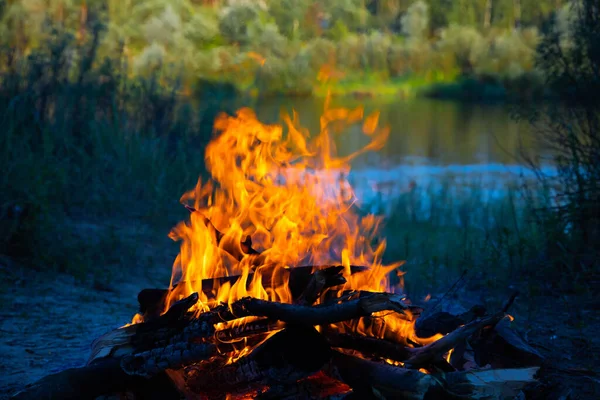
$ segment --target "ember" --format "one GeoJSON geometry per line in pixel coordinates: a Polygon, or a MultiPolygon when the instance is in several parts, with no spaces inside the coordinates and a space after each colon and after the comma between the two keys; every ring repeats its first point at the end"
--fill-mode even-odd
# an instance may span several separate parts
{"type": "Polygon", "coordinates": [[[56,392],[56,398],[97,396],[105,393],[132,392],[142,399],[149,388],[164,385],[166,375],[176,388],[175,397],[210,399],[239,398],[340,398],[350,393],[367,398],[412,398],[455,396],[478,398],[511,398],[532,381],[542,358],[510,329],[506,313],[509,306],[490,314],[481,309],[458,316],[435,314],[417,324],[422,309],[410,303],[402,293],[401,285],[394,286],[388,276],[403,263],[382,264],[386,241],[380,239],[381,218],[373,215],[361,216],[354,206],[356,199],[347,178],[351,160],[364,152],[384,147],[389,129],[378,127],[378,113],[363,118],[363,109],[325,108],[319,134],[313,137],[299,125],[297,115],[283,117],[286,127],[262,124],[250,110],[242,109],[234,116],[220,116],[214,126],[221,134],[207,146],[206,161],[212,180],[199,183],[180,199],[190,212],[190,220],[176,225],[169,237],[182,243],[168,290],[148,289],[139,293],[140,311],[129,324],[96,340],[88,366],[79,371],[77,382],[70,380],[69,396],[50,377],[20,395],[23,399],[56,392]],[[347,125],[360,123],[369,142],[360,152],[338,157],[331,135],[341,133],[347,125]],[[498,351],[513,352],[512,360],[497,357],[498,351]],[[99,375],[110,377],[110,386],[99,375]]]}

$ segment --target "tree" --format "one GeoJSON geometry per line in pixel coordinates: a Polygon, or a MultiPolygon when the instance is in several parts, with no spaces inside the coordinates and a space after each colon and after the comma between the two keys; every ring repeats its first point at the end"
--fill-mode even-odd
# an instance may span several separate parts
{"type": "Polygon", "coordinates": [[[552,231],[548,234],[548,256],[552,259],[558,244],[564,249],[559,256],[563,259],[566,253],[571,257],[567,270],[582,274],[597,271],[600,246],[600,101],[598,95],[600,88],[600,3],[596,0],[575,0],[559,12],[553,23],[553,27],[545,36],[538,48],[537,65],[546,77],[546,86],[551,89],[559,102],[541,110],[528,107],[528,103],[520,104],[517,115],[530,121],[536,137],[544,147],[551,150],[549,157],[524,155],[544,186],[552,185],[556,193],[556,202],[548,206],[539,218],[546,228],[551,220],[552,231]],[[543,166],[548,161],[556,166],[557,177],[545,175],[543,166]]]}
{"type": "Polygon", "coordinates": [[[421,0],[418,0],[410,6],[405,14],[401,17],[401,25],[402,33],[412,39],[419,39],[423,38],[428,28],[429,23],[428,4],[421,0]]]}
{"type": "Polygon", "coordinates": [[[441,34],[441,38],[437,45],[442,52],[447,52],[453,55],[456,64],[463,75],[468,75],[474,72],[475,67],[485,54],[486,46],[485,40],[476,28],[465,26],[451,25],[450,27],[443,30],[441,34]]]}
{"type": "Polygon", "coordinates": [[[269,14],[273,17],[278,27],[281,34],[292,40],[299,39],[304,36],[303,27],[304,18],[308,12],[312,0],[270,0],[268,3],[269,14]]]}
{"type": "Polygon", "coordinates": [[[232,3],[220,10],[219,17],[219,23],[220,31],[224,38],[233,43],[237,43],[245,45],[249,43],[248,36],[248,28],[251,24],[262,22],[261,18],[266,10],[266,5],[256,2],[241,1],[232,3]]]}

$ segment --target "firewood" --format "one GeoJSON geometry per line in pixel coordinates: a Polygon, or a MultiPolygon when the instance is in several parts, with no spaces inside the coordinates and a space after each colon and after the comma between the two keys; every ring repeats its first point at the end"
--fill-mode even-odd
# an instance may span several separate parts
{"type": "Polygon", "coordinates": [[[409,348],[397,343],[381,339],[365,336],[358,334],[339,333],[325,329],[322,333],[328,340],[331,346],[340,348],[356,350],[367,355],[371,355],[398,361],[404,361],[411,357],[414,353],[414,349],[409,348]]]}
{"type": "Polygon", "coordinates": [[[506,315],[502,312],[494,315],[476,320],[459,328],[438,340],[426,346],[416,349],[414,354],[410,358],[406,360],[405,365],[408,368],[419,368],[425,366],[430,363],[439,358],[459,344],[467,340],[472,335],[486,326],[495,324],[506,315]]]}
{"type": "Polygon", "coordinates": [[[41,399],[52,400],[93,400],[100,396],[115,393],[132,392],[153,393],[155,397],[167,400],[180,398],[171,385],[161,374],[152,379],[145,379],[138,376],[129,375],[122,370],[118,359],[112,358],[103,358],[90,365],[79,368],[72,368],[47,376],[36,382],[27,386],[23,390],[10,398],[14,400],[37,400],[41,399]]]}
{"type": "Polygon", "coordinates": [[[249,316],[259,316],[294,324],[311,325],[324,325],[358,318],[382,311],[393,311],[399,313],[403,313],[410,307],[403,302],[403,297],[394,294],[384,293],[374,293],[366,296],[341,302],[332,302],[313,307],[274,302],[247,297],[239,300],[230,305],[230,309],[220,314],[221,318],[228,320],[249,316]]]}
{"type": "Polygon", "coordinates": [[[511,322],[507,319],[503,319],[496,324],[492,329],[488,329],[487,333],[472,341],[472,345],[475,351],[476,360],[479,365],[490,365],[495,368],[529,367],[542,365],[544,358],[540,353],[526,342],[516,331],[511,328],[511,322]]]}
{"type": "Polygon", "coordinates": [[[228,342],[243,338],[246,338],[267,333],[273,331],[281,330],[285,327],[285,323],[267,318],[263,318],[255,321],[250,321],[242,325],[218,331],[214,334],[217,341],[228,342]]]}
{"type": "Polygon", "coordinates": [[[305,289],[295,302],[304,305],[310,305],[314,304],[326,288],[343,284],[346,282],[345,278],[340,274],[343,270],[343,266],[337,266],[318,270],[313,273],[305,289]]]}
{"type": "Polygon", "coordinates": [[[299,400],[330,399],[340,399],[351,392],[351,388],[346,384],[327,375],[321,370],[315,374],[292,384],[285,385],[277,384],[270,386],[269,390],[257,396],[257,400],[299,400]]]}
{"type": "Polygon", "coordinates": [[[182,341],[159,348],[154,349],[138,353],[126,355],[121,359],[121,366],[124,371],[131,375],[137,375],[148,378],[168,369],[178,369],[188,364],[207,359],[217,354],[217,345],[210,343],[192,343],[182,341]]]}
{"type": "Polygon", "coordinates": [[[330,357],[330,348],[326,340],[312,327],[294,326],[283,330],[270,338],[255,349],[248,355],[231,364],[223,365],[200,364],[186,368],[186,385],[194,392],[212,397],[239,390],[239,387],[281,385],[291,384],[320,370],[330,357]]]}
{"type": "Polygon", "coordinates": [[[535,381],[535,376],[540,367],[532,367],[521,369],[500,369],[474,370],[448,373],[443,376],[446,391],[457,397],[496,400],[514,399],[526,385],[535,381]]]}
{"type": "Polygon", "coordinates": [[[386,363],[372,361],[334,351],[328,371],[333,376],[340,379],[351,387],[355,391],[372,394],[374,389],[385,398],[394,399],[423,399],[427,393],[434,390],[439,384],[432,376],[419,371],[397,367],[386,363]]]}
{"type": "Polygon", "coordinates": [[[192,338],[204,338],[214,336],[213,315],[209,314],[204,314],[196,318],[192,318],[193,313],[187,314],[186,311],[198,302],[198,294],[194,293],[188,297],[177,302],[163,315],[156,319],[151,321],[128,326],[114,330],[96,339],[92,344],[92,351],[88,363],[89,364],[98,359],[108,356],[118,358],[136,352],[141,352],[157,348],[165,347],[171,344],[185,342],[192,338]]]}
{"type": "MultiPolygon", "coordinates": [[[[292,294],[292,298],[297,300],[304,293],[312,278],[313,271],[317,271],[322,270],[326,280],[323,289],[343,284],[345,280],[340,274],[343,269],[343,266],[302,266],[283,270],[280,268],[267,267],[261,268],[261,278],[263,286],[268,287],[275,283],[273,279],[281,279],[282,281],[289,278],[288,285],[292,294]],[[284,276],[274,277],[274,272],[281,273],[282,271],[284,276]]],[[[162,312],[167,294],[172,290],[176,295],[182,282],[178,282],[169,289],[159,289],[151,288],[140,291],[138,295],[138,300],[140,307],[140,312],[144,315],[145,321],[157,317],[162,312]]],[[[203,293],[209,298],[214,298],[214,288],[227,284],[233,285],[240,278],[239,274],[234,276],[224,277],[212,279],[206,279],[202,281],[201,285],[203,293]]],[[[367,271],[367,267],[355,266],[351,266],[351,274],[367,271]]],[[[251,285],[254,273],[250,273],[247,282],[247,288],[251,285]]],[[[195,281],[190,282],[195,285],[195,281]]]]}

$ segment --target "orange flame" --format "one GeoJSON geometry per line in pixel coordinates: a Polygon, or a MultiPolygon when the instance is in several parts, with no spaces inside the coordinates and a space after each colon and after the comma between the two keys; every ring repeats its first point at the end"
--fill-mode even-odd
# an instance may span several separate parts
{"type": "MultiPolygon", "coordinates": [[[[304,265],[343,265],[346,282],[340,290],[394,291],[388,278],[389,273],[403,264],[383,265],[382,258],[386,245],[385,240],[378,240],[382,218],[372,215],[360,216],[353,205],[356,199],[352,187],[347,179],[351,161],[363,152],[381,149],[386,142],[390,129],[379,127],[379,112],[364,118],[363,109],[330,108],[329,97],[320,122],[320,132],[313,137],[299,125],[297,113],[283,116],[284,125],[268,125],[260,122],[250,109],[242,108],[234,116],[222,115],[217,118],[214,128],[220,133],[207,147],[205,157],[207,167],[212,179],[206,182],[199,180],[195,189],[181,196],[181,202],[194,210],[189,221],[179,223],[170,233],[170,238],[181,242],[180,252],[174,263],[171,285],[178,284],[169,294],[165,306],[165,312],[172,303],[195,292],[201,296],[196,308],[198,312],[207,311],[219,303],[229,304],[246,296],[286,303],[292,303],[288,269],[304,265]],[[332,136],[344,127],[362,122],[363,133],[369,138],[368,144],[357,152],[344,156],[337,155],[332,136]],[[213,293],[203,292],[202,281],[229,276],[240,276],[234,283],[213,284],[213,293]],[[368,267],[367,271],[351,274],[351,264],[368,267]]],[[[340,330],[351,329],[356,332],[381,337],[393,336],[397,342],[426,344],[438,339],[441,335],[426,339],[417,338],[414,328],[414,318],[382,313],[371,318],[379,322],[365,326],[364,319],[334,327],[340,330]]],[[[217,325],[219,330],[245,321],[217,325]]]]}

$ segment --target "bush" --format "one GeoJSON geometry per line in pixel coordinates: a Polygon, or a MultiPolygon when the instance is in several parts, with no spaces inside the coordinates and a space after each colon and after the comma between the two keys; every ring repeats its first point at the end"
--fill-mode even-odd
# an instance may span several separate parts
{"type": "Polygon", "coordinates": [[[537,65],[546,78],[546,84],[561,102],[549,105],[540,112],[525,103],[519,105],[518,115],[529,120],[540,143],[551,151],[551,158],[533,157],[525,151],[523,155],[537,174],[542,185],[554,193],[552,204],[536,212],[539,224],[547,231],[546,259],[555,266],[555,275],[585,281],[598,273],[600,241],[600,102],[597,94],[600,88],[600,5],[594,0],[581,0],[570,4],[570,9],[557,17],[552,28],[540,43],[537,56],[537,65]],[[556,168],[557,177],[548,177],[543,168],[549,160],[556,168]]]}
{"type": "MultiPolygon", "coordinates": [[[[5,46],[0,53],[0,119],[3,129],[0,139],[0,191],[3,195],[0,204],[0,252],[40,265],[80,271],[92,263],[103,259],[106,249],[98,244],[103,236],[99,233],[90,237],[82,236],[78,227],[89,220],[138,219],[162,226],[178,210],[177,197],[193,184],[203,169],[203,147],[212,134],[212,120],[218,111],[225,109],[231,94],[220,100],[217,94],[228,90],[222,84],[213,85],[212,102],[203,102],[202,106],[182,101],[178,93],[181,80],[166,66],[157,66],[144,77],[131,78],[120,53],[108,58],[100,58],[96,50],[101,37],[92,35],[87,42],[76,43],[70,34],[55,29],[52,41],[25,56],[5,46]]],[[[101,35],[99,28],[94,34],[101,35]]]]}
{"type": "Polygon", "coordinates": [[[451,54],[454,58],[455,64],[460,70],[463,75],[468,75],[473,73],[481,61],[485,56],[487,46],[485,40],[475,28],[453,25],[442,31],[440,40],[437,44],[438,50],[451,54]]]}

